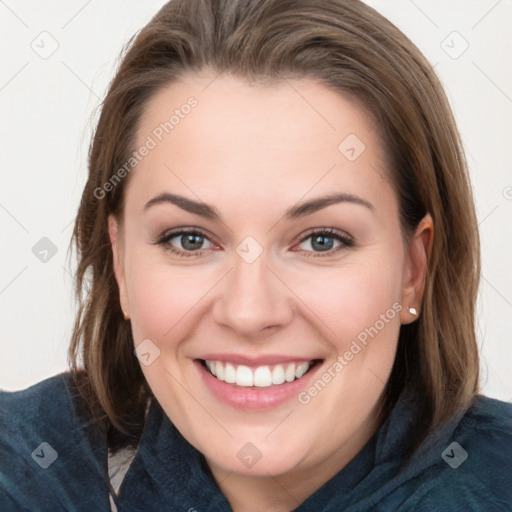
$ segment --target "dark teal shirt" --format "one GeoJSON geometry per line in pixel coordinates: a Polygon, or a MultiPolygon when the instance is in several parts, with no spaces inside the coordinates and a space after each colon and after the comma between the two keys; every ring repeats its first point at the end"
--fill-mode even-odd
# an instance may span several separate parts
{"type": "MultiPolygon", "coordinates": [[[[367,512],[372,511],[413,512],[491,512],[512,511],[512,404],[479,396],[465,413],[435,432],[407,461],[404,456],[410,442],[415,409],[422,404],[405,390],[384,423],[356,457],[350,463],[295,510],[299,512],[367,512]]],[[[77,402],[71,390],[69,374],[64,373],[43,381],[23,391],[0,393],[0,511],[95,512],[110,510],[109,498],[110,486],[107,465],[107,442],[92,421],[78,413],[77,402]]],[[[145,426],[136,455],[125,476],[115,501],[118,512],[174,511],[193,512],[231,511],[229,504],[208,472],[201,454],[185,440],[172,424],[158,403],[153,400],[147,414],[145,426]]]]}

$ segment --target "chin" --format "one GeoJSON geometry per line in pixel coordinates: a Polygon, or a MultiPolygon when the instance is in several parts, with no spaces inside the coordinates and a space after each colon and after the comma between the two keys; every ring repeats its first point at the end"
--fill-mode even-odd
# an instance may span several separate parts
{"type": "Polygon", "coordinates": [[[283,450],[276,446],[268,445],[260,449],[257,443],[243,442],[238,441],[232,444],[239,449],[228,449],[204,450],[203,453],[209,465],[214,465],[227,473],[234,473],[245,476],[256,477],[260,477],[277,476],[290,473],[296,470],[301,469],[305,455],[299,448],[295,442],[288,450],[283,450]]]}

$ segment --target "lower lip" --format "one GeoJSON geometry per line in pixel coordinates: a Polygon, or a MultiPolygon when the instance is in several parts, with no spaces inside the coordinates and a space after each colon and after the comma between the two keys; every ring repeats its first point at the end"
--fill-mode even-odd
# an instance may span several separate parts
{"type": "Polygon", "coordinates": [[[321,364],[317,364],[307,372],[304,376],[289,383],[260,388],[248,387],[243,387],[221,381],[208,372],[207,370],[199,360],[195,360],[194,362],[198,368],[204,383],[209,390],[216,398],[234,408],[242,410],[261,410],[274,408],[283,404],[291,399],[296,398],[305,387],[319,368],[321,364]]]}

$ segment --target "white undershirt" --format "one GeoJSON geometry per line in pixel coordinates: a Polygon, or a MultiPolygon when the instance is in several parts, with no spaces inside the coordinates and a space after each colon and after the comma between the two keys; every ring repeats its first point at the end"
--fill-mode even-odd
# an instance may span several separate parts
{"type": "MultiPolygon", "coordinates": [[[[130,447],[126,447],[119,450],[114,454],[108,448],[108,472],[110,483],[116,494],[118,494],[123,480],[136,454],[137,449],[130,447]]],[[[112,512],[118,512],[111,494],[109,494],[110,503],[112,512]]],[[[147,416],[151,401],[149,399],[145,411],[145,419],[147,416]]]]}
{"type": "MultiPolygon", "coordinates": [[[[129,447],[118,450],[114,455],[109,448],[108,455],[108,471],[110,482],[116,494],[118,494],[123,479],[131,464],[136,453],[136,449],[129,447]]],[[[117,512],[117,509],[115,505],[111,494],[109,494],[112,512],[117,512]]]]}

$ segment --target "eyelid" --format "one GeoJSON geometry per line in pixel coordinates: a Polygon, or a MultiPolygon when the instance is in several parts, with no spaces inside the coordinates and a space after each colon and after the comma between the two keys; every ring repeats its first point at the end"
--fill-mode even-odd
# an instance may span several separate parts
{"type": "Polygon", "coordinates": [[[306,231],[300,235],[299,242],[302,242],[314,234],[328,234],[333,236],[333,237],[341,239],[346,242],[354,243],[355,241],[354,237],[348,233],[344,231],[335,228],[329,227],[317,227],[315,228],[311,228],[306,231]]]}
{"type": "Polygon", "coordinates": [[[211,239],[214,239],[213,235],[210,234],[204,229],[192,226],[188,226],[186,227],[182,227],[166,230],[156,237],[152,244],[164,243],[170,239],[181,234],[196,234],[208,239],[213,243],[216,243],[211,239]]]}

